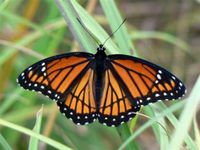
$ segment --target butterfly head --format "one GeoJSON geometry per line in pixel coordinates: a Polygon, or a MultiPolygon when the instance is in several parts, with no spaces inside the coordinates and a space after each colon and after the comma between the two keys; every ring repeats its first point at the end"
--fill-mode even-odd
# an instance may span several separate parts
{"type": "Polygon", "coordinates": [[[97,49],[97,51],[105,51],[106,49],[101,43],[97,49]]]}

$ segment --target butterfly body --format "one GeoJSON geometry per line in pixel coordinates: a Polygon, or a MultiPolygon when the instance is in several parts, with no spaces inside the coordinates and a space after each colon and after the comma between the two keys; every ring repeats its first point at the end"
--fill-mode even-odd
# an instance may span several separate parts
{"type": "Polygon", "coordinates": [[[26,69],[19,75],[18,80],[19,85],[26,89],[39,92],[53,100],[55,100],[61,112],[68,118],[78,125],[82,125],[91,123],[98,119],[100,123],[109,126],[118,126],[123,123],[126,122],[135,116],[136,112],[140,110],[141,106],[156,102],[160,100],[166,100],[179,99],[184,95],[186,90],[182,82],[172,74],[163,68],[145,60],[130,56],[117,54],[118,55],[106,55],[104,46],[100,44],[95,55],[94,54],[79,52],[57,55],[40,61],[32,65],[26,69]]]}
{"type": "Polygon", "coordinates": [[[98,50],[97,48],[97,54],[96,52],[94,60],[95,62],[95,72],[94,81],[94,85],[93,85],[95,90],[94,92],[96,100],[96,107],[98,108],[100,104],[100,100],[102,95],[102,91],[104,84],[104,80],[106,64],[106,60],[107,56],[105,52],[105,49],[104,48],[100,46],[98,50]]]}

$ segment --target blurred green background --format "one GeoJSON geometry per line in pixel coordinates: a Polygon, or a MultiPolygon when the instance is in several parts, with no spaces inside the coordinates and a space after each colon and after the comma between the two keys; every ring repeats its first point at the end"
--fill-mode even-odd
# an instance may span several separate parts
{"type": "MultiPolygon", "coordinates": [[[[119,148],[122,143],[116,129],[112,128],[106,127],[96,122],[87,126],[77,126],[60,114],[57,109],[55,103],[44,96],[39,94],[21,89],[16,83],[16,78],[25,68],[43,58],[57,54],[75,51],[82,51],[95,52],[95,45],[90,36],[85,46],[81,41],[84,37],[78,37],[74,38],[57,6],[59,1],[41,0],[0,0],[0,119],[8,121],[4,124],[0,121],[0,149],[13,149],[17,150],[34,149],[34,145],[38,145],[41,150],[47,150],[56,149],[43,142],[39,142],[34,139],[30,140],[28,135],[18,131],[13,127],[8,128],[8,123],[9,122],[32,130],[35,125],[35,131],[68,147],[74,149],[102,150],[114,150],[119,148]],[[36,123],[36,115],[41,107],[43,103],[42,122],[39,118],[36,123]]],[[[200,0],[175,0],[171,1],[153,0],[120,0],[107,2],[104,0],[80,0],[76,3],[72,3],[78,13],[80,8],[87,12],[92,19],[104,28],[97,27],[82,16],[84,23],[99,41],[103,42],[108,35],[102,32],[103,28],[109,35],[119,25],[121,20],[126,19],[123,29],[124,33],[116,33],[112,41],[107,42],[108,53],[122,53],[139,56],[170,70],[184,82],[188,90],[185,100],[187,101],[193,87],[200,73],[200,0]],[[123,41],[125,35],[129,40],[127,49],[122,49],[127,41],[123,41]],[[122,15],[110,18],[108,16],[117,13],[122,15]],[[118,24],[114,23],[118,19],[118,24]],[[120,44],[120,37],[122,39],[120,44]]],[[[176,125],[176,119],[171,122],[170,119],[158,118],[156,120],[163,124],[169,136],[167,137],[162,128],[157,124],[148,128],[138,135],[134,140],[139,149],[153,150],[164,149],[173,141],[174,126],[176,125]],[[161,138],[165,134],[164,140],[161,138]]],[[[198,149],[200,141],[198,126],[200,119],[200,115],[191,115],[191,126],[189,134],[190,147],[198,149]]],[[[168,102],[164,104],[160,103],[150,107],[146,110],[140,112],[150,116],[155,116],[166,106],[170,106],[180,102],[168,102]],[[155,109],[154,115],[150,115],[148,109],[155,109]],[[162,105],[162,109],[158,107],[162,105]]],[[[142,127],[149,119],[139,116],[137,120],[132,121],[130,127],[130,131],[134,133],[138,128],[142,127]]],[[[182,108],[177,110],[171,118],[175,117],[179,118],[186,102],[177,104],[182,108]]],[[[194,111],[199,114],[200,107],[197,104],[194,111]]],[[[182,144],[181,148],[186,149],[188,142],[182,144]]],[[[200,99],[197,92],[196,98],[200,99]]],[[[70,13],[67,9],[66,13],[70,13]]],[[[72,34],[76,35],[76,31],[72,34]]]]}

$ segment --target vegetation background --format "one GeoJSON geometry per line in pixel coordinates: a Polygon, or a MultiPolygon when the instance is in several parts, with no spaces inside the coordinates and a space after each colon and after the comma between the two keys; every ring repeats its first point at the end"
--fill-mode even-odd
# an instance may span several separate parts
{"type": "Polygon", "coordinates": [[[200,149],[200,139],[199,126],[200,122],[199,107],[200,96],[199,92],[200,86],[200,80],[197,79],[200,73],[200,0],[175,0],[171,1],[153,0],[121,0],[115,1],[99,0],[89,0],[69,1],[57,0],[53,1],[47,0],[0,0],[0,149],[13,150],[23,150],[28,149],[32,150],[75,149],[102,150],[122,149],[127,145],[126,149],[145,149],[149,150],[168,149],[200,149]],[[150,106],[146,106],[140,113],[144,113],[150,117],[149,119],[141,116],[137,117],[129,122],[128,126],[116,128],[110,128],[102,125],[97,122],[86,126],[76,126],[72,122],[61,115],[58,111],[55,104],[46,97],[36,93],[23,90],[16,83],[16,78],[24,69],[33,63],[43,58],[57,54],[75,51],[86,51],[95,53],[96,49],[96,44],[76,21],[75,15],[80,17],[84,24],[97,39],[101,42],[105,41],[109,34],[118,27],[125,17],[127,20],[122,28],[115,34],[114,38],[105,44],[108,49],[107,53],[121,53],[133,55],[144,58],[166,68],[178,76],[185,84],[188,90],[187,94],[182,102],[182,100],[170,102],[159,102],[150,106]],[[66,15],[65,18],[69,27],[63,18],[62,14],[66,15]],[[62,8],[64,9],[61,15],[62,8]]]}

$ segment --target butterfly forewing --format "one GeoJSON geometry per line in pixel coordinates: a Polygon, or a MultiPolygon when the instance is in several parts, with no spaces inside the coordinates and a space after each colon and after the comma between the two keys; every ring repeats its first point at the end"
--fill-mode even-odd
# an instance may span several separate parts
{"type": "Polygon", "coordinates": [[[23,88],[28,89],[34,91],[38,91],[54,100],[58,100],[62,99],[65,95],[67,90],[71,88],[71,85],[79,80],[78,77],[80,73],[84,71],[87,65],[88,67],[90,60],[93,58],[92,54],[84,53],[69,53],[71,54],[66,54],[54,56],[43,60],[31,66],[21,73],[18,78],[18,82],[23,88]]]}

